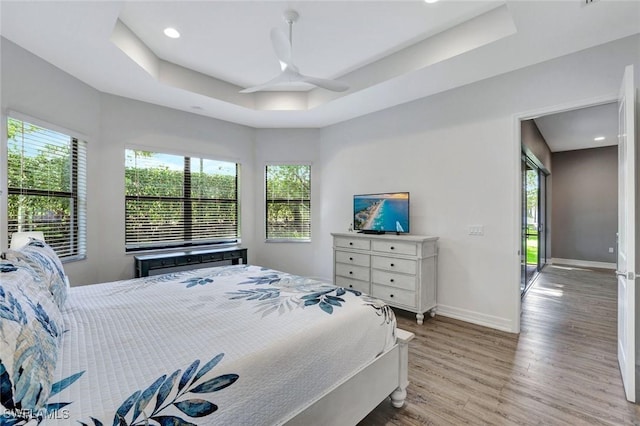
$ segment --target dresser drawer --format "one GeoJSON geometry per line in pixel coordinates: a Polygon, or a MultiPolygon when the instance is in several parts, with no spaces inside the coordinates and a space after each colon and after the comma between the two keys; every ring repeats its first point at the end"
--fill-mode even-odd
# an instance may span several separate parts
{"type": "Polygon", "coordinates": [[[184,256],[178,257],[176,259],[176,265],[178,266],[201,263],[201,259],[199,255],[186,255],[188,256],[184,256]]]}
{"type": "Polygon", "coordinates": [[[208,253],[201,256],[202,261],[203,263],[210,262],[221,261],[225,258],[224,257],[222,252],[218,253],[208,253]]]}
{"type": "Polygon", "coordinates": [[[378,252],[399,254],[406,255],[410,255],[414,256],[417,255],[417,246],[415,243],[392,241],[372,240],[372,250],[378,252]]]}
{"type": "Polygon", "coordinates": [[[239,251],[232,251],[230,252],[225,252],[223,255],[224,260],[233,260],[237,259],[242,258],[242,253],[239,251]]]}
{"type": "Polygon", "coordinates": [[[368,294],[370,293],[369,285],[369,281],[362,281],[348,278],[340,276],[336,276],[335,285],[341,287],[356,290],[368,294]]]}
{"type": "Polygon", "coordinates": [[[369,271],[368,267],[357,266],[348,264],[336,263],[335,267],[335,271],[336,275],[368,282],[370,278],[369,271]]]}
{"type": "Polygon", "coordinates": [[[388,302],[393,305],[394,304],[404,305],[410,307],[416,307],[416,299],[415,292],[380,285],[374,284],[372,286],[372,296],[388,302]]]}
{"type": "Polygon", "coordinates": [[[176,265],[176,259],[174,258],[164,258],[160,259],[155,259],[148,262],[148,268],[150,269],[165,268],[172,267],[176,265]]]}
{"type": "Polygon", "coordinates": [[[370,266],[370,256],[365,254],[341,251],[336,251],[335,254],[336,258],[336,262],[361,266],[368,267],[370,266]]]}
{"type": "Polygon", "coordinates": [[[403,273],[415,275],[417,272],[417,262],[413,260],[402,259],[380,256],[372,256],[372,267],[374,268],[403,273]]]}
{"type": "Polygon", "coordinates": [[[378,270],[374,270],[372,273],[372,282],[375,284],[380,284],[407,290],[412,291],[416,291],[416,277],[411,275],[395,274],[397,273],[386,272],[378,270]]]}
{"type": "Polygon", "coordinates": [[[335,243],[336,247],[340,247],[357,249],[362,250],[370,250],[370,240],[366,240],[355,238],[335,238],[335,243]]]}

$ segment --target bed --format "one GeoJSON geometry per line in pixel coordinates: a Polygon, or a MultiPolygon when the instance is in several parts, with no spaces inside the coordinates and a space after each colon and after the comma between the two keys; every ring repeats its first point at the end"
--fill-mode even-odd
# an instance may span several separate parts
{"type": "Polygon", "coordinates": [[[62,266],[46,243],[33,239],[25,249],[7,252],[6,260],[0,261],[0,406],[0,425],[44,424],[125,425],[188,425],[355,424],[389,395],[394,406],[403,406],[407,384],[407,344],[414,335],[396,328],[394,313],[386,304],[359,292],[316,280],[256,266],[238,265],[191,270],[143,278],[72,288],[65,286],[62,266]]]}

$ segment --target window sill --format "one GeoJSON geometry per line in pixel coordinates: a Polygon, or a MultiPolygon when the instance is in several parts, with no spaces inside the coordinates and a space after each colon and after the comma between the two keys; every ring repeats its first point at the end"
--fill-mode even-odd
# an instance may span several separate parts
{"type": "Polygon", "coordinates": [[[182,251],[196,251],[200,250],[221,249],[236,247],[241,247],[241,240],[234,242],[213,244],[201,245],[183,246],[179,246],[163,248],[154,248],[135,250],[125,251],[125,255],[129,256],[130,255],[132,256],[159,253],[168,253],[182,251]]]}
{"type": "Polygon", "coordinates": [[[288,239],[283,238],[279,239],[265,239],[265,243],[312,243],[311,239],[288,239]]]}

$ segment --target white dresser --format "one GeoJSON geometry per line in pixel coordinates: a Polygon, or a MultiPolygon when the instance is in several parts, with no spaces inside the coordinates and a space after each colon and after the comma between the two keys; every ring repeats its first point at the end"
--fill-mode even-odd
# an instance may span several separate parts
{"type": "Polygon", "coordinates": [[[332,233],[334,254],[334,283],[339,286],[358,290],[385,301],[390,305],[415,313],[418,324],[422,324],[425,312],[430,311],[431,316],[435,315],[437,278],[437,237],[412,235],[379,235],[352,233],[332,233]]]}

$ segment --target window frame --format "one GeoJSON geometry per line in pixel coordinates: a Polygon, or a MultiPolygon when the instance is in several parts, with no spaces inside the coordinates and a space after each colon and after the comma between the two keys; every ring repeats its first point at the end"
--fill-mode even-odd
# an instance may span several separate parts
{"type": "MultiPolygon", "coordinates": [[[[123,150],[125,163],[127,150],[148,152],[183,157],[183,180],[182,186],[183,192],[183,197],[165,196],[138,196],[126,194],[126,180],[124,190],[124,233],[125,239],[124,244],[125,254],[136,254],[178,250],[183,250],[234,245],[241,244],[241,163],[238,159],[221,157],[213,158],[208,154],[173,150],[160,147],[126,145],[123,150]],[[138,199],[177,201],[184,202],[185,210],[193,211],[193,202],[195,201],[232,203],[236,203],[236,237],[228,240],[221,240],[217,241],[209,240],[198,242],[187,242],[186,235],[193,236],[193,226],[183,234],[185,238],[180,242],[168,242],[164,244],[154,243],[137,243],[137,247],[128,247],[126,226],[127,222],[126,204],[128,199],[138,199]],[[187,191],[187,185],[190,185],[192,176],[187,179],[184,178],[190,166],[190,160],[194,158],[229,163],[234,163],[236,168],[235,179],[235,200],[187,198],[187,193],[190,193],[190,186],[187,191]],[[192,208],[187,208],[187,203],[192,208]]],[[[123,176],[126,179],[126,166],[125,164],[123,176]]],[[[184,227],[188,224],[185,220],[184,227]]]]}
{"type": "Polygon", "coordinates": [[[263,173],[262,177],[263,181],[264,207],[264,238],[265,243],[311,243],[313,234],[312,205],[313,196],[312,195],[312,169],[313,165],[311,161],[285,162],[274,161],[272,162],[265,162],[263,168],[263,173]],[[309,210],[309,238],[268,237],[268,222],[269,210],[268,185],[267,174],[268,176],[268,167],[272,166],[305,166],[309,167],[309,196],[308,200],[309,210]]]}
{"type": "Polygon", "coordinates": [[[7,110],[2,119],[3,142],[2,147],[2,165],[5,171],[1,179],[2,196],[0,200],[2,207],[0,211],[0,218],[2,218],[2,242],[8,246],[10,236],[9,225],[9,196],[14,195],[39,196],[67,199],[73,200],[73,210],[70,216],[74,223],[68,235],[70,247],[76,254],[61,256],[57,253],[62,263],[67,263],[87,259],[87,206],[88,152],[89,138],[83,134],[13,110],[7,110]],[[33,125],[46,130],[62,134],[70,138],[71,174],[71,185],[70,192],[26,188],[15,188],[9,187],[9,138],[8,133],[10,119],[33,125]]]}

